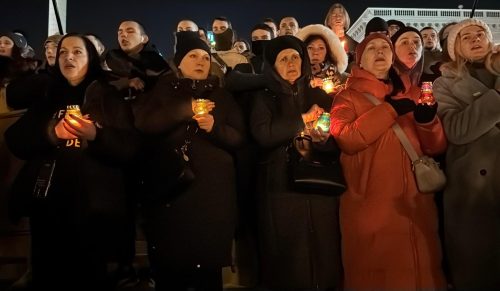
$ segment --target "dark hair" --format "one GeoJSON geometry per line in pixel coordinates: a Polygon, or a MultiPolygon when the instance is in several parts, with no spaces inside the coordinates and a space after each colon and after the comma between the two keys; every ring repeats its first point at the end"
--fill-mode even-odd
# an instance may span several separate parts
{"type": "Polygon", "coordinates": [[[309,44],[315,40],[322,40],[324,43],[326,48],[326,52],[327,52],[325,56],[325,60],[327,60],[334,64],[336,64],[336,61],[332,59],[330,54],[331,50],[328,44],[328,41],[323,38],[322,36],[314,34],[309,36],[303,41],[306,48],[307,50],[307,47],[309,44]]]}
{"type": "Polygon", "coordinates": [[[141,35],[147,35],[145,28],[145,26],[140,22],[136,20],[128,19],[124,19],[126,20],[122,20],[119,25],[120,25],[125,22],[133,22],[137,24],[138,24],[138,25],[141,35]]]}
{"type": "Polygon", "coordinates": [[[435,31],[437,33],[438,32],[435,28],[430,26],[427,26],[425,27],[421,29],[420,30],[421,33],[423,30],[431,29],[435,31]]]}
{"type": "Polygon", "coordinates": [[[215,20],[224,21],[228,23],[228,28],[231,28],[232,30],[232,26],[231,22],[227,17],[223,16],[217,16],[219,17],[215,17],[212,21],[212,24],[215,20]]]}
{"type": "Polygon", "coordinates": [[[90,81],[104,78],[104,71],[102,70],[99,56],[95,47],[89,39],[85,35],[77,33],[68,33],[61,39],[59,43],[57,48],[55,68],[55,75],[57,79],[62,81],[67,79],[63,76],[59,66],[59,57],[61,48],[63,43],[66,38],[71,37],[76,37],[81,39],[84,43],[88,58],[88,69],[84,81],[90,81]]]}
{"type": "Polygon", "coordinates": [[[238,38],[234,41],[233,45],[234,47],[234,43],[238,42],[242,42],[245,43],[247,49],[244,51],[250,51],[251,47],[249,43],[246,39],[242,38],[238,38]]]}
{"type": "Polygon", "coordinates": [[[266,24],[264,23],[258,23],[252,28],[251,33],[256,30],[265,30],[269,32],[270,32],[271,39],[275,37],[273,29],[266,24]]]}

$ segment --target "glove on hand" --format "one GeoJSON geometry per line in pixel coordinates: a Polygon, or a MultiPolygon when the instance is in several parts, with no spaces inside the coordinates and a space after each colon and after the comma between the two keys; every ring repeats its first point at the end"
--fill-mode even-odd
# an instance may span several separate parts
{"type": "Polygon", "coordinates": [[[414,119],[419,123],[426,123],[431,122],[434,118],[437,112],[438,103],[434,103],[433,105],[421,104],[417,105],[414,111],[414,119]]]}
{"type": "Polygon", "coordinates": [[[407,113],[415,110],[416,104],[411,99],[407,98],[403,98],[395,100],[391,98],[392,97],[388,95],[385,97],[385,101],[389,103],[395,110],[399,116],[403,115],[407,113]]]}

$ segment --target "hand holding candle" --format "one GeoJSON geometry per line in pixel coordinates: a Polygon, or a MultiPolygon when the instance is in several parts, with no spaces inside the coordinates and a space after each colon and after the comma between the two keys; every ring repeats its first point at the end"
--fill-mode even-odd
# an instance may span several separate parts
{"type": "Polygon", "coordinates": [[[74,135],[78,138],[82,138],[83,139],[92,141],[95,139],[97,132],[96,126],[92,120],[90,120],[89,115],[82,116],[78,116],[70,113],[69,115],[69,119],[65,118],[63,121],[63,125],[66,130],[70,133],[74,135]]]}
{"type": "Polygon", "coordinates": [[[215,108],[215,103],[211,101],[208,99],[195,99],[192,103],[192,108],[195,115],[202,115],[207,114],[212,111],[213,108],[215,108]]]}

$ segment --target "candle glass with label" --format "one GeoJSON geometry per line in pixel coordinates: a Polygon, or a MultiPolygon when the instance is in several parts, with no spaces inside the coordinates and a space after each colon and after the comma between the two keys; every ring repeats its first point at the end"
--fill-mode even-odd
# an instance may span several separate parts
{"type": "Polygon", "coordinates": [[[71,115],[81,118],[82,118],[82,113],[81,113],[79,105],[67,105],[66,111],[65,114],[65,118],[68,122],[77,123],[77,121],[72,118],[71,115]]]}
{"type": "Polygon", "coordinates": [[[435,98],[433,95],[433,86],[432,82],[422,82],[421,90],[421,94],[418,101],[419,104],[425,104],[431,106],[435,104],[436,102],[435,98]]]}
{"type": "Polygon", "coordinates": [[[195,105],[193,109],[193,110],[196,115],[201,115],[210,113],[209,112],[208,103],[211,101],[207,99],[196,99],[195,101],[195,105]]]}

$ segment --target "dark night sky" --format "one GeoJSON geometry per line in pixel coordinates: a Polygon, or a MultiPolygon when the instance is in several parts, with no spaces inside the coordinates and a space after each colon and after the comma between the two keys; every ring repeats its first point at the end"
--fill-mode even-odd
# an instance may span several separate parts
{"type": "MultiPolygon", "coordinates": [[[[295,15],[301,26],[313,23],[322,23],[330,5],[336,2],[342,2],[349,12],[353,23],[367,7],[443,8],[456,8],[462,3],[465,9],[471,9],[473,0],[456,0],[385,1],[375,0],[366,1],[358,0],[345,1],[305,0],[218,0],[205,1],[197,0],[171,1],[149,0],[68,0],[67,15],[67,31],[94,32],[102,37],[106,46],[110,48],[117,47],[116,38],[116,32],[119,22],[124,19],[136,19],[143,23],[151,39],[163,53],[170,54],[173,46],[173,37],[172,33],[178,20],[185,18],[191,18],[201,26],[210,27],[212,18],[221,15],[227,16],[233,22],[233,27],[240,36],[249,39],[249,29],[264,17],[272,17],[277,21],[285,15],[295,15]]],[[[29,42],[36,51],[41,51],[42,43],[47,33],[47,22],[48,0],[1,0],[2,14],[0,18],[0,30],[21,29],[27,33],[29,42]]],[[[480,0],[477,9],[500,9],[500,2],[496,0],[480,0]]]]}

